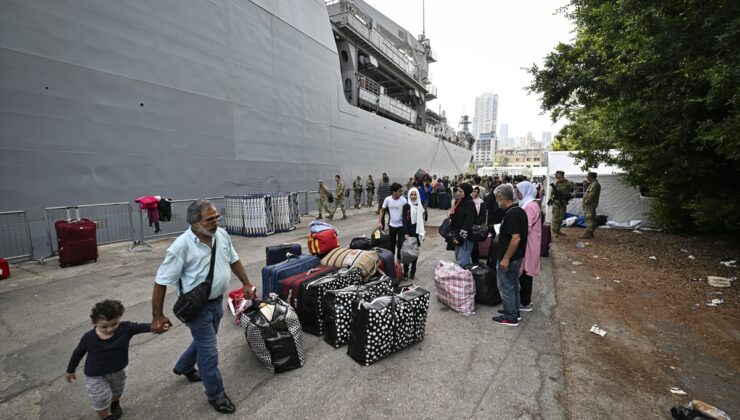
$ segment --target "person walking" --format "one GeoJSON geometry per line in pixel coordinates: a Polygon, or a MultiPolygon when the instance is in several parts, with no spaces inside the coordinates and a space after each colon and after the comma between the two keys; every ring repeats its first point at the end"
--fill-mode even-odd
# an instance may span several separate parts
{"type": "Polygon", "coordinates": [[[412,178],[411,176],[405,185],[406,189],[406,191],[410,191],[410,189],[414,187],[415,184],[413,176],[412,178]]]}
{"type": "Polygon", "coordinates": [[[370,208],[372,207],[374,194],[375,192],[375,184],[371,174],[369,174],[366,183],[367,203],[367,207],[370,208]]]}
{"type": "Polygon", "coordinates": [[[319,186],[318,190],[319,194],[319,199],[318,214],[317,219],[321,219],[323,218],[322,214],[322,210],[325,210],[328,215],[331,215],[331,211],[328,207],[330,192],[326,186],[323,180],[318,180],[319,186]]]}
{"type": "Polygon", "coordinates": [[[585,234],[579,238],[586,239],[593,238],[596,225],[596,210],[598,206],[600,196],[601,186],[597,179],[597,172],[589,172],[587,175],[587,180],[583,183],[588,185],[584,194],[582,202],[586,227],[585,234]]]}
{"type": "Polygon", "coordinates": [[[514,193],[511,186],[504,184],[494,190],[497,202],[505,211],[498,238],[497,254],[497,282],[503,305],[502,315],[492,317],[493,322],[501,325],[512,326],[517,326],[520,313],[520,294],[519,275],[520,269],[527,245],[528,225],[527,214],[514,201],[514,193]]]}
{"type": "Polygon", "coordinates": [[[332,220],[338,208],[340,208],[342,213],[342,221],[347,219],[344,202],[345,198],[345,185],[341,179],[340,175],[335,175],[336,185],[336,193],[334,206],[331,213],[327,219],[332,220]]]}
{"type": "Polygon", "coordinates": [[[517,185],[519,200],[519,206],[523,209],[527,216],[528,228],[525,253],[520,270],[519,282],[520,286],[520,312],[527,312],[532,311],[532,302],[531,302],[533,283],[533,277],[540,275],[541,271],[540,257],[541,253],[542,221],[542,212],[540,206],[537,201],[537,186],[528,181],[523,181],[517,185]]]}
{"type": "Polygon", "coordinates": [[[227,290],[232,273],[242,282],[246,298],[250,299],[254,297],[253,288],[233,246],[229,234],[218,225],[221,217],[213,203],[207,200],[199,199],[188,206],[186,220],[191,226],[175,240],[166,251],[165,257],[156,274],[153,290],[152,301],[153,319],[151,325],[152,332],[159,333],[166,331],[172,322],[162,313],[167,286],[177,287],[179,295],[186,293],[205,281],[210,270],[212,255],[214,259],[209,299],[196,317],[186,323],[193,340],[174,366],[173,372],[178,375],[182,375],[192,382],[201,381],[205,388],[206,397],[215,410],[221,413],[233,413],[236,409],[233,403],[226,394],[218,362],[217,334],[223,313],[223,295],[227,290]]]}
{"type": "Polygon", "coordinates": [[[473,187],[468,183],[463,183],[459,185],[456,203],[450,215],[451,221],[450,227],[452,232],[456,233],[452,240],[455,251],[456,262],[459,266],[463,267],[471,263],[471,258],[474,242],[469,238],[471,231],[476,219],[476,213],[475,206],[472,200],[472,195],[473,187]]]}
{"type": "MultiPolygon", "coordinates": [[[[386,198],[391,195],[391,186],[389,182],[389,177],[384,172],[384,175],[381,179],[381,183],[377,189],[378,201],[378,208],[375,214],[379,214],[383,204],[386,198]]],[[[383,229],[385,225],[385,218],[381,218],[383,225],[383,229]]]]}
{"type": "Polygon", "coordinates": [[[391,241],[391,250],[396,254],[396,258],[400,260],[400,250],[404,237],[403,221],[402,216],[403,207],[407,204],[407,200],[402,195],[402,185],[394,182],[391,186],[391,195],[384,200],[381,208],[381,212],[378,223],[378,228],[383,229],[384,218],[386,212],[390,215],[389,224],[389,233],[391,241]]]}
{"type": "Polygon", "coordinates": [[[355,209],[358,209],[362,207],[362,192],[363,188],[361,178],[360,176],[357,176],[356,179],[353,184],[354,198],[355,205],[354,206],[355,209]]]}
{"type": "MultiPolygon", "coordinates": [[[[415,239],[420,247],[425,236],[424,215],[424,210],[419,197],[419,193],[418,189],[412,187],[408,193],[408,203],[403,208],[403,212],[402,216],[404,228],[404,242],[410,238],[415,239]]],[[[414,280],[416,271],[418,258],[409,264],[403,264],[404,278],[414,280]]]]}
{"type": "Polygon", "coordinates": [[[552,234],[554,237],[565,236],[561,229],[564,217],[567,209],[567,205],[569,201],[573,197],[572,192],[575,187],[574,183],[566,179],[563,171],[559,170],[555,172],[556,181],[555,183],[550,184],[551,190],[551,197],[548,203],[552,208],[552,222],[551,226],[552,230],[552,234]]]}

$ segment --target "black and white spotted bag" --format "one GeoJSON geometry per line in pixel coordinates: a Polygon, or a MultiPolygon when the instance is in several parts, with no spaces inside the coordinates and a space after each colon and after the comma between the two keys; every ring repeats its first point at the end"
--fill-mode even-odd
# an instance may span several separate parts
{"type": "Polygon", "coordinates": [[[250,308],[241,315],[241,325],[245,327],[245,336],[250,347],[257,358],[266,368],[272,372],[278,373],[302,367],[305,361],[302,346],[302,330],[297,314],[290,305],[271,293],[271,297],[263,301],[264,303],[274,305],[273,315],[270,320],[256,307],[250,308]]]}
{"type": "Polygon", "coordinates": [[[343,268],[332,274],[321,278],[303,283],[298,304],[298,313],[302,327],[305,332],[319,336],[323,334],[323,312],[322,303],[324,294],[330,290],[340,289],[351,285],[361,283],[363,278],[362,270],[356,267],[354,268],[343,268]]]}
{"type": "Polygon", "coordinates": [[[333,347],[338,348],[348,342],[350,333],[351,319],[353,310],[361,300],[370,301],[381,296],[388,296],[393,294],[393,289],[392,280],[387,275],[381,278],[363,285],[354,285],[336,290],[329,290],[324,294],[323,303],[323,324],[324,340],[333,347]]]}
{"type": "Polygon", "coordinates": [[[425,332],[425,326],[429,302],[429,291],[419,287],[414,286],[398,295],[380,297],[370,301],[361,301],[353,315],[347,354],[361,365],[370,365],[398,350],[402,349],[415,342],[423,340],[425,332]]]}

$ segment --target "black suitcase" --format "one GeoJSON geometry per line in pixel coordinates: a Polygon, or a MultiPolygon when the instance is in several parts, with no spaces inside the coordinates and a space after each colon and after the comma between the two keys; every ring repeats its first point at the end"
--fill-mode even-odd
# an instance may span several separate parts
{"type": "Polygon", "coordinates": [[[438,208],[438,194],[439,193],[433,192],[429,194],[428,207],[430,208],[438,208]]]}
{"type": "Polygon", "coordinates": [[[301,244],[290,244],[286,243],[282,244],[273,246],[268,246],[265,248],[266,258],[266,266],[276,264],[285,261],[288,257],[288,253],[294,256],[302,255],[301,244]]]}
{"type": "Polygon", "coordinates": [[[437,208],[441,209],[446,210],[451,208],[451,197],[449,193],[445,192],[439,192],[441,193],[437,193],[437,208]]]}

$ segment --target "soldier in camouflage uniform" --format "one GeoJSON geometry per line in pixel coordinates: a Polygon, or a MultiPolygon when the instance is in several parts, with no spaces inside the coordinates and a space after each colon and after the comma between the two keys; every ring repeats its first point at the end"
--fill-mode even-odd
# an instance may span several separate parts
{"type": "Polygon", "coordinates": [[[574,183],[565,179],[563,171],[555,171],[556,183],[550,184],[551,190],[551,197],[548,204],[552,206],[552,222],[551,227],[553,237],[566,236],[561,230],[563,219],[566,212],[568,202],[572,197],[572,192],[575,187],[574,183]]]}
{"type": "Polygon", "coordinates": [[[372,207],[372,203],[374,194],[375,192],[375,185],[373,180],[372,175],[368,175],[368,178],[366,182],[367,200],[367,207],[372,207]]]}
{"type": "Polygon", "coordinates": [[[587,176],[587,182],[583,182],[588,185],[588,186],[584,194],[582,203],[583,207],[586,226],[586,230],[584,235],[580,237],[586,239],[593,238],[594,231],[596,226],[596,210],[598,206],[601,188],[600,183],[596,180],[597,174],[594,172],[589,172],[587,176]]]}
{"type": "Polygon", "coordinates": [[[345,196],[345,184],[341,180],[340,175],[335,175],[336,184],[336,195],[334,204],[334,208],[329,216],[329,220],[332,220],[337,210],[337,208],[341,208],[342,214],[342,221],[347,219],[344,202],[345,196]]]}
{"type": "Polygon", "coordinates": [[[362,184],[361,177],[357,175],[356,179],[353,184],[354,198],[355,206],[353,208],[358,209],[362,207],[362,188],[363,190],[362,184]]]}
{"type": "Polygon", "coordinates": [[[406,186],[406,191],[408,192],[413,186],[414,188],[414,177],[410,178],[409,179],[405,186],[406,186]]]}
{"type": "Polygon", "coordinates": [[[319,180],[319,190],[318,188],[319,195],[319,199],[318,214],[317,219],[322,219],[322,210],[325,210],[328,215],[331,215],[331,212],[327,205],[329,201],[330,192],[326,186],[323,180],[319,180]]]}

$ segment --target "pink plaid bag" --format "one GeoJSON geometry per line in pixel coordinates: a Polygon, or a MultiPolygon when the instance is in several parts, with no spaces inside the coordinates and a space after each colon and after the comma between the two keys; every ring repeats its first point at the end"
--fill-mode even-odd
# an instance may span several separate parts
{"type": "Polygon", "coordinates": [[[454,310],[466,316],[474,314],[475,306],[475,282],[472,273],[453,262],[441,260],[435,270],[435,284],[437,291],[437,299],[454,310]]]}

